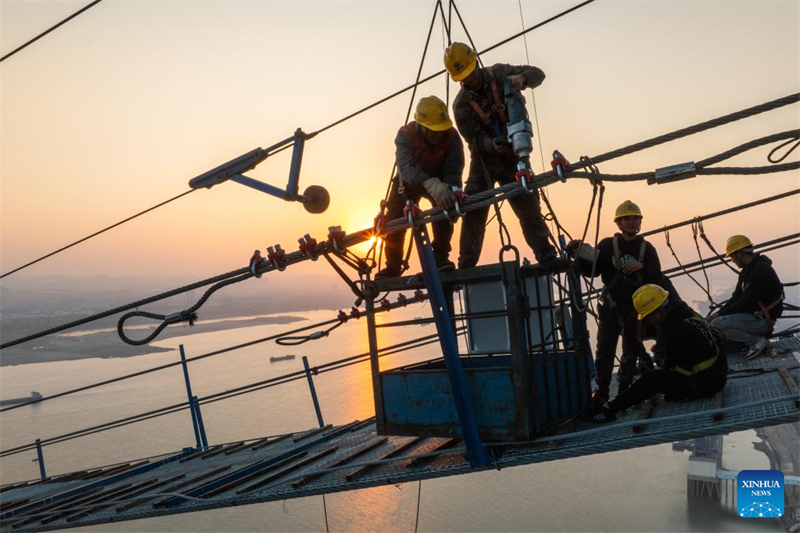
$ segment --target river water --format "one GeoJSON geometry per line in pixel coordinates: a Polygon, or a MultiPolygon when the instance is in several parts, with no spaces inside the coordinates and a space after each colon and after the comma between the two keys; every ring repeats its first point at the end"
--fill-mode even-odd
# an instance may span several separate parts
{"type": "MultiPolygon", "coordinates": [[[[656,446],[427,481],[414,483],[327,495],[326,500],[328,523],[331,531],[414,531],[419,496],[419,531],[500,531],[781,531],[776,521],[739,518],[730,510],[688,501],[686,493],[687,453],[674,452],[667,444],[656,446]]],[[[186,396],[181,366],[2,414],[0,421],[0,450],[184,401],[186,396]]],[[[286,330],[293,326],[278,324],[175,337],[155,344],[174,351],[131,358],[92,359],[3,367],[0,373],[0,398],[18,397],[36,389],[46,395],[177,360],[177,345],[184,344],[189,357],[286,330]]],[[[366,326],[363,318],[340,327],[329,338],[288,349],[269,342],[189,364],[194,394],[200,397],[301,369],[304,354],[313,366],[366,351],[366,326]],[[296,354],[296,360],[270,363],[269,356],[296,354]]],[[[194,443],[189,412],[181,412],[43,448],[49,475],[173,451],[194,443]]],[[[313,428],[317,425],[306,380],[297,381],[203,406],[203,416],[211,444],[313,428]]],[[[172,531],[213,532],[244,531],[325,531],[322,496],[298,499],[86,528],[90,531],[172,531]]],[[[340,424],[374,415],[369,364],[361,364],[314,378],[326,423],[340,424]]],[[[732,470],[770,468],[766,456],[754,450],[755,431],[744,431],[725,437],[724,467],[732,470]]],[[[3,483],[39,477],[34,451],[2,459],[0,474],[3,483]]],[[[432,325],[379,329],[379,341],[383,346],[435,332],[432,325]]],[[[437,345],[382,358],[383,369],[437,356],[437,345]]],[[[380,321],[405,319],[430,315],[428,303],[377,316],[380,321]]],[[[333,310],[291,314],[316,322],[335,317],[333,310]]]]}

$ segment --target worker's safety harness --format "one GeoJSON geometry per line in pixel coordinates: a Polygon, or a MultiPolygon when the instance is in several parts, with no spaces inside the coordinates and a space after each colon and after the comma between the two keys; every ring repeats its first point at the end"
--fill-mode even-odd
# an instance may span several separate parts
{"type": "MultiPolygon", "coordinates": [[[[499,91],[498,86],[491,67],[484,67],[484,70],[488,76],[494,103],[490,109],[497,114],[500,124],[506,124],[508,120],[504,100],[499,91]]],[[[468,102],[476,114],[487,127],[492,127],[491,118],[473,98],[468,102]]],[[[495,136],[501,135],[499,131],[496,131],[495,136]]]]}
{"type": "Polygon", "coordinates": [[[697,374],[713,366],[717,361],[720,351],[719,347],[721,339],[716,331],[703,319],[699,315],[694,315],[686,320],[699,329],[710,342],[713,343],[715,350],[714,356],[694,365],[688,369],[678,366],[673,367],[672,369],[682,375],[689,377],[697,374]]]}

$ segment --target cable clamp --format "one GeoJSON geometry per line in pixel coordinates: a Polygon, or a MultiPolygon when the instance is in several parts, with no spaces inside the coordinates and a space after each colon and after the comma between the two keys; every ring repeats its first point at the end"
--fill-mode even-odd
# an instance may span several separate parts
{"type": "Polygon", "coordinates": [[[400,293],[397,298],[397,300],[398,304],[404,307],[408,305],[408,299],[404,294],[400,293]]]}
{"type": "Polygon", "coordinates": [[[415,218],[419,215],[420,211],[418,206],[411,200],[406,200],[406,205],[403,210],[403,213],[408,222],[409,226],[416,229],[415,218]]]}
{"type": "Polygon", "coordinates": [[[314,254],[314,249],[317,245],[317,241],[310,236],[309,234],[305,234],[302,238],[298,239],[299,246],[299,250],[307,257],[314,261],[318,260],[318,256],[314,254]]]}
{"type": "Polygon", "coordinates": [[[337,253],[341,253],[343,249],[343,240],[345,236],[345,232],[342,230],[341,226],[332,226],[328,228],[328,243],[337,253]]]}
{"type": "Polygon", "coordinates": [[[553,170],[558,176],[562,182],[566,182],[566,177],[565,179],[564,174],[569,166],[569,161],[557,150],[553,150],[553,159],[551,162],[551,166],[553,170]]]}
{"type": "Polygon", "coordinates": [[[421,289],[417,289],[414,293],[414,297],[415,301],[420,302],[424,301],[425,297],[424,293],[421,289]]]}
{"type": "Polygon", "coordinates": [[[384,298],[380,303],[380,307],[382,311],[389,312],[391,309],[391,302],[386,298],[384,298]]]}
{"type": "MultiPolygon", "coordinates": [[[[461,187],[457,185],[452,185],[451,189],[457,199],[454,205],[455,215],[456,218],[465,216],[465,202],[467,195],[463,191],[461,187]]],[[[448,210],[442,210],[445,214],[450,220],[452,225],[453,221],[453,218],[448,210]]]]}
{"type": "Polygon", "coordinates": [[[285,253],[280,244],[277,244],[273,247],[268,247],[268,254],[267,259],[277,270],[282,271],[287,267],[283,264],[285,253]]]}
{"type": "Polygon", "coordinates": [[[353,306],[350,312],[350,316],[355,319],[359,319],[361,315],[361,311],[357,307],[353,306]]]}
{"type": "Polygon", "coordinates": [[[386,216],[383,210],[374,218],[374,234],[381,234],[385,228],[386,222],[386,216]]]}
{"type": "Polygon", "coordinates": [[[520,185],[526,193],[533,194],[534,190],[529,188],[529,184],[532,180],[533,175],[532,170],[526,167],[518,169],[515,175],[516,180],[520,185]]]}
{"type": "Polygon", "coordinates": [[[249,268],[254,277],[259,278],[262,276],[262,273],[258,272],[258,267],[264,260],[260,254],[260,250],[255,250],[249,261],[249,268]]]}

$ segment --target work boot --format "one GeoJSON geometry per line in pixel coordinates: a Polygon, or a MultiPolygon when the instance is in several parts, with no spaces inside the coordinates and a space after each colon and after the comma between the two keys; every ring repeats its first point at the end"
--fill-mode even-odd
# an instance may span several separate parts
{"type": "Polygon", "coordinates": [[[762,337],[751,347],[746,356],[746,359],[749,360],[754,359],[769,352],[770,344],[767,339],[762,337]]]}
{"type": "Polygon", "coordinates": [[[444,259],[437,259],[437,268],[439,272],[443,272],[452,271],[456,269],[455,264],[451,261],[446,258],[444,259]]]}
{"type": "Polygon", "coordinates": [[[595,406],[599,406],[609,402],[608,391],[595,390],[592,393],[590,400],[595,406]]]}
{"type": "Polygon", "coordinates": [[[381,270],[376,274],[374,279],[377,280],[383,279],[394,278],[399,277],[401,273],[401,267],[387,266],[381,270]]]}
{"type": "Polygon", "coordinates": [[[540,267],[552,273],[562,273],[567,271],[571,263],[566,259],[555,256],[551,256],[544,259],[538,263],[539,267],[540,267]]]}
{"type": "Polygon", "coordinates": [[[616,420],[615,414],[608,404],[603,404],[590,409],[579,416],[582,421],[593,423],[603,424],[612,422],[616,420]]]}

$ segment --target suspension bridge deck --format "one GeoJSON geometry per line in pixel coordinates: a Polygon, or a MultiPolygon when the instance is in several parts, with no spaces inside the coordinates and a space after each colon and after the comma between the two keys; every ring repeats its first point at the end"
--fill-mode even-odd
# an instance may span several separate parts
{"type": "MultiPolygon", "coordinates": [[[[253,441],[211,446],[204,450],[188,449],[154,460],[142,460],[0,487],[0,525],[3,531],[43,531],[279,500],[461,474],[472,472],[459,439],[378,436],[372,419],[335,427],[328,426],[303,432],[253,441]]],[[[717,397],[685,403],[660,402],[630,409],[610,425],[596,426],[570,421],[555,433],[529,442],[491,447],[492,462],[488,468],[501,468],[620,450],[796,421],[800,420],[800,402],[797,385],[800,381],[800,340],[795,336],[773,341],[773,357],[747,361],[738,353],[728,357],[732,372],[725,390],[717,397]]]]}

